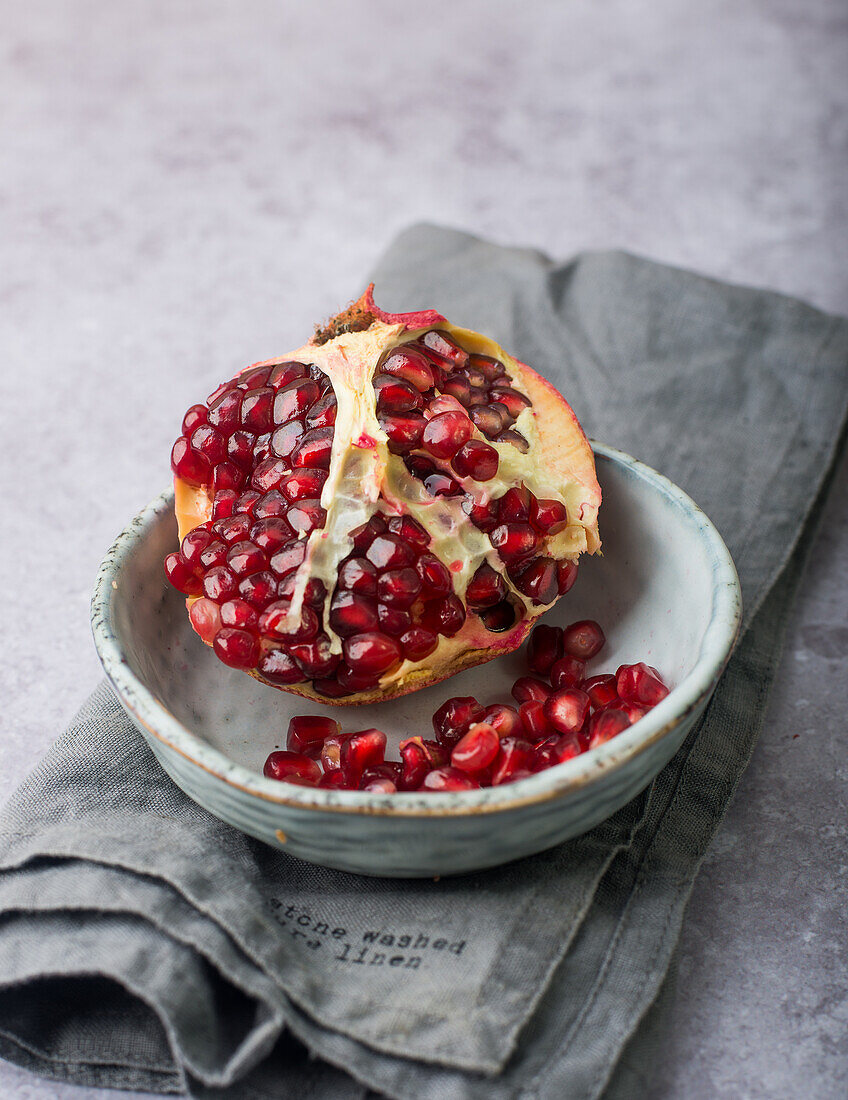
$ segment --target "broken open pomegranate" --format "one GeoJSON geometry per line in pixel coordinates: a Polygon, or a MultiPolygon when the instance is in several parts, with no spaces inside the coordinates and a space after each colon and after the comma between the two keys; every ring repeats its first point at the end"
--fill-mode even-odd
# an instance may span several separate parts
{"type": "Polygon", "coordinates": [[[568,403],[544,379],[482,335],[455,327],[436,312],[390,315],[375,307],[370,287],[359,301],[316,332],[310,343],[280,359],[255,365],[218,387],[205,403],[189,408],[171,455],[181,547],[165,559],[166,575],[187,598],[192,626],[223,662],[281,689],[325,702],[362,703],[400,696],[519,647],[536,619],[573,585],[578,555],[599,549],[597,517],[601,496],[589,445],[568,403]]]}

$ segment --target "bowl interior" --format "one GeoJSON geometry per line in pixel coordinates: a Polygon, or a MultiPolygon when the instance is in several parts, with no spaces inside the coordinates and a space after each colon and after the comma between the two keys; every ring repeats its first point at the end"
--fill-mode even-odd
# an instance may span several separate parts
{"type": "MultiPolygon", "coordinates": [[[[442,683],[387,703],[360,707],[326,707],[262,685],[246,675],[224,667],[191,630],[182,598],[165,582],[161,559],[177,545],[176,524],[165,496],[139,521],[111,581],[111,626],[129,669],[145,689],[188,730],[235,762],[259,774],[268,752],[283,745],[289,717],[299,713],[332,713],[347,731],[375,726],[385,731],[391,746],[408,735],[432,736],[431,715],[447,697],[474,694],[482,703],[513,702],[508,691],[515,678],[526,673],[523,650],[468,671],[442,683]]],[[[643,660],[657,667],[671,687],[680,684],[695,667],[716,624],[717,580],[728,568],[713,528],[692,503],[658,475],[616,452],[597,447],[597,469],[604,496],[601,519],[604,556],[583,561],[575,587],[544,619],[560,626],[584,617],[599,620],[607,635],[607,646],[590,666],[590,672],[613,671],[621,663],[643,660]]],[[[724,623],[723,629],[732,639],[732,627],[724,623]]]]}

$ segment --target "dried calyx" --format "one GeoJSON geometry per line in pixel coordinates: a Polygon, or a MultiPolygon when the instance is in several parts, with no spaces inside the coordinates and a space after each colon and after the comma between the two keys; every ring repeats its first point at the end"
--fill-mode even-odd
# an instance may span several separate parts
{"type": "Polygon", "coordinates": [[[361,300],[320,329],[310,343],[287,356],[250,367],[187,411],[172,456],[181,546],[165,560],[166,574],[188,600],[192,626],[223,662],[288,691],[329,702],[355,703],[395,697],[517,648],[541,613],[572,587],[579,554],[598,550],[597,514],[600,498],[591,450],[569,405],[548,383],[484,336],[453,326],[437,313],[387,315],[374,306],[370,287],[361,300]]]}

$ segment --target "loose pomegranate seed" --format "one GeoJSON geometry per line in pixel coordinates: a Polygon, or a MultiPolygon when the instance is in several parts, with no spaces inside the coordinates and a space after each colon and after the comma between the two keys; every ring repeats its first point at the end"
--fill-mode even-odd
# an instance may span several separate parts
{"type": "Polygon", "coordinates": [[[479,481],[487,481],[494,477],[497,472],[499,460],[497,450],[482,441],[471,439],[461,447],[452,460],[453,469],[462,477],[469,477],[479,481]]]}
{"type": "Polygon", "coordinates": [[[339,722],[333,719],[322,716],[309,715],[291,717],[288,728],[286,745],[288,750],[309,754],[320,753],[320,749],[326,738],[337,735],[342,731],[339,722]]]}
{"type": "Polygon", "coordinates": [[[241,541],[231,545],[227,555],[227,562],[229,567],[236,576],[241,577],[267,569],[268,561],[263,551],[249,541],[241,541]]]}
{"type": "Polygon", "coordinates": [[[222,604],[220,610],[220,621],[224,626],[233,627],[255,633],[258,628],[258,615],[255,609],[243,599],[236,598],[222,604]]]}
{"type": "Polygon", "coordinates": [[[560,595],[566,594],[573,585],[576,580],[578,568],[577,563],[572,561],[559,561],[557,564],[557,577],[558,591],[560,595]]]}
{"type": "Polygon", "coordinates": [[[517,679],[511,688],[511,693],[518,703],[533,701],[543,703],[552,693],[551,687],[538,678],[528,676],[517,679]]]}
{"type": "Polygon", "coordinates": [[[424,791],[451,791],[479,789],[481,784],[459,769],[452,766],[447,766],[432,770],[425,777],[420,789],[424,791]]]}
{"type": "Polygon", "coordinates": [[[378,626],[376,602],[372,598],[357,592],[343,590],[336,592],[332,600],[329,618],[330,626],[340,637],[376,630],[378,626]]]}
{"type": "Polygon", "coordinates": [[[320,390],[316,382],[310,379],[296,379],[277,390],[273,412],[274,423],[281,425],[294,418],[300,418],[320,396],[320,390]]]}
{"type": "Polygon", "coordinates": [[[531,745],[523,739],[516,737],[506,737],[501,740],[499,753],[494,762],[491,780],[491,785],[496,786],[512,781],[517,778],[520,772],[529,771],[532,751],[531,745]]]}
{"type": "Polygon", "coordinates": [[[422,440],[423,447],[436,458],[451,459],[457,452],[471,437],[473,430],[472,422],[464,412],[448,411],[435,416],[429,420],[424,429],[422,440]]]}
{"type": "Polygon", "coordinates": [[[361,790],[384,794],[391,794],[396,793],[397,789],[395,782],[385,777],[379,776],[372,779],[366,779],[365,777],[361,780],[359,789],[361,790]]]}
{"type": "Polygon", "coordinates": [[[329,469],[333,444],[334,428],[330,427],[319,427],[307,431],[294,449],[291,456],[293,466],[297,468],[329,469]]]}
{"type": "Polygon", "coordinates": [[[299,621],[290,622],[288,618],[289,606],[288,601],[276,601],[268,606],[261,614],[259,620],[259,628],[262,634],[283,639],[289,642],[301,642],[310,641],[317,635],[319,627],[318,619],[313,609],[307,606],[302,607],[299,621]]]}
{"type": "Polygon", "coordinates": [[[264,652],[257,663],[257,670],[263,678],[274,684],[281,686],[302,682],[304,678],[302,671],[288,654],[277,648],[264,652]]]}
{"type": "Polygon", "coordinates": [[[381,632],[393,638],[399,638],[411,628],[413,624],[411,612],[400,608],[392,607],[386,604],[377,603],[377,611],[379,627],[381,632]]]}
{"type": "Polygon", "coordinates": [[[545,715],[551,725],[561,733],[576,733],[583,725],[589,711],[590,701],[588,694],[578,688],[563,688],[556,691],[546,700],[544,705],[545,715]]]}
{"type": "Polygon", "coordinates": [[[340,750],[340,767],[347,781],[353,785],[358,784],[364,771],[383,762],[387,741],[385,734],[373,727],[350,735],[342,744],[340,750]]]}
{"type": "Polygon", "coordinates": [[[171,455],[171,465],[174,473],[185,482],[195,486],[199,486],[207,483],[211,473],[211,465],[204,455],[192,449],[189,444],[188,440],[181,436],[175,443],[171,455]]]}
{"type": "Polygon", "coordinates": [[[370,562],[363,558],[353,557],[346,560],[340,568],[338,576],[338,584],[340,588],[360,593],[366,595],[372,595],[376,594],[377,576],[377,570],[370,562]]]}
{"type": "Polygon", "coordinates": [[[215,635],[221,627],[221,616],[219,606],[208,598],[203,597],[194,601],[189,612],[191,622],[194,629],[204,642],[211,644],[215,635]]]}
{"type": "Polygon", "coordinates": [[[616,675],[617,693],[625,702],[645,705],[651,707],[658,703],[668,695],[669,691],[658,675],[648,666],[644,662],[632,665],[624,665],[619,668],[616,675]]]}
{"type": "Polygon", "coordinates": [[[554,664],[550,670],[550,677],[552,685],[556,689],[581,686],[586,674],[586,662],[571,656],[564,656],[554,664]]]}
{"type": "Polygon", "coordinates": [[[326,511],[320,504],[320,500],[313,498],[306,498],[296,502],[288,511],[286,517],[288,523],[297,533],[308,534],[313,530],[322,528],[326,520],[326,511]]]}
{"type": "Polygon", "coordinates": [[[425,393],[433,387],[435,379],[433,370],[422,353],[407,344],[406,346],[394,349],[381,365],[381,371],[385,374],[401,379],[415,387],[420,393],[425,393]]]}
{"type": "Polygon", "coordinates": [[[618,701],[618,695],[615,677],[610,675],[600,675],[584,680],[581,686],[588,696],[593,709],[602,709],[612,705],[618,701]]]}
{"type": "Polygon", "coordinates": [[[371,631],[354,635],[345,639],[343,645],[344,658],[350,668],[361,675],[380,676],[392,668],[403,658],[399,643],[381,632],[371,631]]]}
{"type": "Polygon", "coordinates": [[[395,784],[400,779],[402,772],[402,766],[400,762],[390,761],[384,761],[368,767],[363,771],[360,783],[360,789],[365,789],[364,784],[371,780],[380,778],[388,780],[395,784]]]}
{"type": "Polygon", "coordinates": [[[603,647],[605,640],[604,633],[597,622],[590,620],[583,620],[574,623],[565,628],[563,636],[563,649],[565,653],[583,660],[588,660],[597,655],[603,647]]]}
{"type": "Polygon", "coordinates": [[[533,741],[537,741],[550,735],[551,731],[551,726],[546,716],[543,702],[535,700],[529,700],[520,704],[518,713],[525,733],[533,741]]]}
{"type": "Polygon", "coordinates": [[[337,734],[332,734],[324,739],[320,752],[320,759],[321,765],[325,773],[340,769],[341,746],[350,738],[351,734],[339,733],[337,734]]]}
{"type": "Polygon", "coordinates": [[[205,595],[216,602],[221,603],[235,596],[238,590],[238,580],[229,568],[223,565],[218,565],[208,570],[202,581],[202,588],[205,595]]]}
{"type": "Polygon", "coordinates": [[[219,659],[229,666],[242,669],[255,667],[259,657],[259,643],[257,638],[254,634],[247,631],[231,627],[223,627],[215,636],[213,644],[214,650],[219,659]]]}
{"type": "Polygon", "coordinates": [[[182,426],[182,435],[189,438],[197,427],[207,422],[208,411],[206,406],[202,404],[197,404],[190,407],[187,411],[183,419],[182,426]]]}
{"type": "Polygon", "coordinates": [[[398,568],[412,564],[414,560],[414,554],[411,548],[396,535],[389,533],[377,535],[366,551],[366,558],[379,570],[398,568]]]}
{"type": "Polygon", "coordinates": [[[527,651],[527,663],[529,668],[540,675],[547,675],[551,670],[553,666],[563,655],[562,646],[562,640],[563,632],[561,628],[544,624],[535,626],[530,638],[527,651]]]}
{"type": "Polygon", "coordinates": [[[446,332],[439,330],[431,330],[420,336],[420,341],[423,347],[440,357],[460,366],[464,365],[468,359],[468,352],[461,348],[446,332]]]}
{"type": "Polygon", "coordinates": [[[503,560],[509,563],[514,562],[531,555],[536,549],[538,538],[537,534],[529,524],[523,523],[511,523],[498,525],[489,534],[490,543],[496,549],[503,560]]]}
{"type": "Polygon", "coordinates": [[[538,557],[522,568],[514,580],[517,588],[534,603],[541,605],[553,603],[558,598],[557,576],[555,563],[552,559],[544,557],[538,557]]]}
{"type": "Polygon", "coordinates": [[[405,567],[399,569],[387,570],[380,575],[377,585],[377,595],[379,600],[385,604],[402,609],[410,607],[421,592],[422,583],[416,570],[410,567],[405,567]]]}
{"type": "Polygon", "coordinates": [[[541,771],[573,758],[581,753],[581,747],[577,737],[566,735],[549,736],[534,749],[531,760],[531,767],[534,772],[541,771]]]}
{"type": "Polygon", "coordinates": [[[621,703],[620,705],[627,715],[630,721],[631,725],[636,723],[640,719],[646,715],[652,708],[646,705],[631,703],[621,703]]]}
{"type": "Polygon", "coordinates": [[[499,738],[510,736],[522,736],[523,728],[518,712],[514,707],[504,704],[494,704],[486,707],[483,721],[494,729],[499,738]]]}
{"type": "Polygon", "coordinates": [[[466,604],[473,609],[492,607],[503,599],[507,590],[503,578],[491,566],[484,562],[478,568],[466,589],[466,604]]]}
{"type": "Polygon", "coordinates": [[[404,656],[407,660],[415,662],[422,660],[433,652],[438,644],[438,638],[436,634],[422,627],[411,627],[399,637],[404,656]]]}
{"type": "Polygon", "coordinates": [[[452,588],[451,575],[446,566],[433,554],[427,552],[420,555],[416,563],[416,571],[425,592],[426,596],[445,595],[451,592],[452,588]]]}
{"type": "Polygon", "coordinates": [[[304,436],[305,428],[303,422],[299,420],[292,420],[275,430],[271,438],[271,448],[274,454],[281,458],[289,458],[300,439],[304,436]]]}
{"type": "Polygon", "coordinates": [[[403,413],[420,410],[423,406],[423,400],[419,391],[416,387],[401,379],[387,374],[378,374],[373,380],[378,412],[387,415],[403,413]]]}
{"type": "Polygon", "coordinates": [[[625,711],[615,708],[609,708],[595,713],[590,720],[589,727],[589,740],[588,747],[593,748],[611,739],[630,726],[630,718],[625,711]]]}
{"type": "Polygon", "coordinates": [[[416,414],[398,414],[390,416],[380,417],[379,423],[389,440],[389,450],[395,454],[406,454],[421,443],[426,422],[423,416],[416,414]]]}
{"type": "Polygon", "coordinates": [[[473,697],[451,697],[436,710],[432,719],[437,741],[451,749],[473,724],[484,721],[485,711],[482,705],[473,697]]]}
{"type": "Polygon", "coordinates": [[[400,778],[398,784],[400,790],[418,790],[429,770],[444,766],[447,762],[447,757],[443,748],[435,741],[414,737],[401,741],[399,750],[402,762],[400,778]]]}
{"type": "Polygon", "coordinates": [[[264,766],[263,773],[268,778],[281,781],[289,781],[295,777],[305,779],[311,782],[318,782],[321,777],[321,771],[318,765],[314,760],[302,753],[283,750],[277,750],[269,755],[264,766]]]}
{"type": "Polygon", "coordinates": [[[324,773],[318,782],[317,787],[327,789],[349,789],[340,769],[334,769],[324,773]]]}
{"type": "Polygon", "coordinates": [[[478,772],[489,766],[494,760],[500,748],[500,740],[494,729],[486,723],[477,723],[461,738],[451,753],[451,765],[467,772],[478,772]]]}

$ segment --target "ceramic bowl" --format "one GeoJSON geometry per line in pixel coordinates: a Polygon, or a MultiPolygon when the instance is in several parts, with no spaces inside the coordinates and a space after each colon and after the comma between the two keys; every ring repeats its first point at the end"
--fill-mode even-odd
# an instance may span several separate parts
{"type": "Polygon", "coordinates": [[[177,544],[171,492],[165,493],[137,516],[112,547],[101,568],[92,603],[93,632],[99,656],[125,710],[147,740],[166,772],[191,798],[231,825],[307,861],[363,874],[418,877],[460,873],[497,865],[547,848],[594,827],[642,790],[677,750],[706,705],[737,636],[741,597],[734,564],[716,529],[693,501],[664,477],[630,457],[603,445],[594,445],[604,500],[600,516],[604,555],[582,562],[577,584],[544,620],[564,625],[580,618],[598,619],[607,633],[607,644],[589,671],[613,670],[621,663],[643,660],[658,668],[672,688],[668,697],[640,721],[609,742],[570,761],[514,783],[473,792],[380,794],[304,788],[268,780],[261,773],[269,751],[283,746],[289,717],[298,713],[332,713],[347,731],[377,726],[395,743],[410,735],[432,736],[431,715],[448,696],[471,694],[483,702],[508,701],[511,682],[526,671],[522,650],[395,701],[362,707],[322,707],[268,687],[222,665],[192,632],[181,597],[165,581],[161,560],[177,544]]]}

